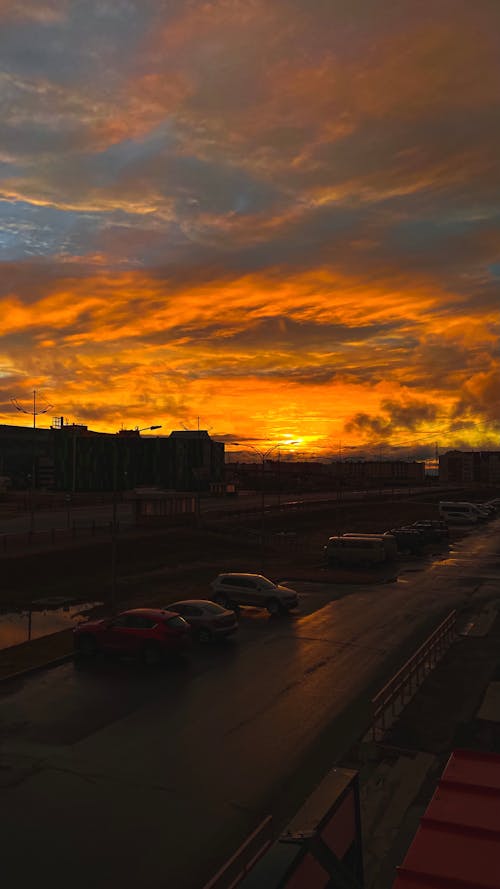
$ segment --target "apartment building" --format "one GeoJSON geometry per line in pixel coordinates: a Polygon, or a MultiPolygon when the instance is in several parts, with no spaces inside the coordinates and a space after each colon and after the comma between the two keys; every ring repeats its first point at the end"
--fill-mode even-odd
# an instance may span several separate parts
{"type": "Polygon", "coordinates": [[[471,451],[451,450],[439,456],[439,475],[440,481],[454,483],[475,483],[495,484],[500,483],[500,451],[471,451]]]}

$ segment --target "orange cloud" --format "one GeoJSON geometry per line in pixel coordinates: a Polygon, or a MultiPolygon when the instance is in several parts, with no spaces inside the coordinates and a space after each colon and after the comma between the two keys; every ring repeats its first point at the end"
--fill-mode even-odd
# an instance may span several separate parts
{"type": "MultiPolygon", "coordinates": [[[[334,276],[327,269],[288,277],[257,275],[180,285],[138,272],[58,280],[48,294],[27,304],[14,295],[4,298],[2,309],[5,359],[18,381],[35,379],[57,402],[57,411],[86,418],[98,428],[160,420],[173,427],[190,416],[207,415],[206,424],[235,435],[257,428],[264,439],[274,440],[288,434],[313,444],[330,435],[341,435],[356,403],[375,415],[384,401],[408,400],[425,360],[420,363],[418,344],[440,335],[446,295],[426,288],[390,290],[358,280],[334,276]],[[23,331],[23,347],[16,337],[23,331]],[[25,349],[31,337],[33,349],[25,349]]],[[[484,360],[492,345],[488,327],[479,322],[472,337],[470,323],[465,318],[449,327],[448,339],[484,360]]],[[[444,381],[427,379],[420,384],[440,415],[453,413],[457,392],[444,381]]],[[[481,401],[466,383],[464,393],[480,407],[481,401]]]]}

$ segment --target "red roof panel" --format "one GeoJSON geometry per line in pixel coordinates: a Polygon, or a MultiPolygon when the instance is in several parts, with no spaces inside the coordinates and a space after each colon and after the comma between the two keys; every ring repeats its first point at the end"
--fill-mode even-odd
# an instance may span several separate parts
{"type": "Polygon", "coordinates": [[[415,889],[422,887],[433,889],[500,889],[500,756],[469,751],[455,751],[451,756],[402,866],[398,870],[398,875],[392,889],[415,889]]]}

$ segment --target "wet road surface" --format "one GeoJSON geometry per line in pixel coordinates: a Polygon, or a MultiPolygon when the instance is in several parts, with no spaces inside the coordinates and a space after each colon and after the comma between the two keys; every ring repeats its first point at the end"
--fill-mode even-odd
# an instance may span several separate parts
{"type": "Polygon", "coordinates": [[[239,637],[217,646],[196,647],[184,661],[150,672],[131,662],[102,658],[86,668],[69,664],[28,679],[4,684],[0,690],[1,785],[0,832],[2,839],[2,874],[6,885],[22,888],[41,883],[58,887],[168,887],[172,889],[197,889],[269,811],[286,822],[316,782],[367,728],[369,697],[415,647],[415,632],[453,608],[478,599],[500,578],[499,520],[464,537],[452,550],[424,563],[409,563],[396,582],[376,586],[330,587],[306,582],[296,585],[301,595],[300,611],[291,617],[277,620],[250,608],[242,614],[239,637]]]}

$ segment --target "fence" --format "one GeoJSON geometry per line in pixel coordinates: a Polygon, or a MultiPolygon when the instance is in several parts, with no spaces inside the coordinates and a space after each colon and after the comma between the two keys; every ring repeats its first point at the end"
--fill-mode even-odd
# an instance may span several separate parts
{"type": "Polygon", "coordinates": [[[256,863],[270,847],[273,841],[272,832],[272,816],[268,815],[261,823],[249,836],[234,854],[204,887],[204,889],[235,889],[256,863]]]}
{"type": "Polygon", "coordinates": [[[456,637],[456,612],[454,609],[442,622],[413,655],[401,668],[372,700],[372,721],[371,736],[373,741],[381,740],[390,725],[417,689],[427,674],[432,670],[456,637]]]}
{"type": "MultiPolygon", "coordinates": [[[[5,533],[0,535],[0,554],[19,553],[28,549],[34,549],[52,547],[68,541],[81,540],[97,536],[107,535],[112,536],[113,530],[113,523],[109,521],[98,522],[94,521],[87,525],[79,525],[75,523],[65,528],[54,528],[30,531],[30,530],[5,533]]],[[[120,525],[117,521],[115,528],[116,533],[120,532],[120,525]]]]}

